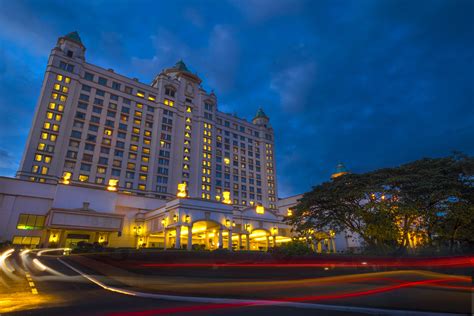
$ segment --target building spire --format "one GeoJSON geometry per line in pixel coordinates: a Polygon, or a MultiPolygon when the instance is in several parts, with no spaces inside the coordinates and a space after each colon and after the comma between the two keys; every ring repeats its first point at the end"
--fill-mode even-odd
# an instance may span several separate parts
{"type": "Polygon", "coordinates": [[[73,31],[65,35],[64,38],[66,38],[73,41],[77,42],[79,44],[83,45],[82,41],[77,31],[73,31]]]}

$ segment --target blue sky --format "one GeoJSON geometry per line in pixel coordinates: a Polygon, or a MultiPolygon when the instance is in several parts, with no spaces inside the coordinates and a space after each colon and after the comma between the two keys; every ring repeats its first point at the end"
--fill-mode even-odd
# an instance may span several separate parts
{"type": "Polygon", "coordinates": [[[220,110],[251,119],[259,106],[269,115],[276,134],[277,171],[280,197],[300,193],[328,179],[338,162],[342,160],[352,172],[363,172],[383,167],[394,166],[416,159],[449,155],[454,149],[474,155],[474,1],[447,0],[301,1],[255,0],[197,1],[19,1],[0,0],[0,175],[13,176],[19,164],[31,123],[49,53],[59,36],[77,30],[85,44],[87,61],[149,83],[154,75],[182,58],[191,70],[199,74],[206,89],[216,91],[220,110]]]}

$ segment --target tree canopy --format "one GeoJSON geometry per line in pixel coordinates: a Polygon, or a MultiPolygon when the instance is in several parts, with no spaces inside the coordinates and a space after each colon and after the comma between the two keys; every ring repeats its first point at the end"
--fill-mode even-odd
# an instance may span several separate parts
{"type": "Polygon", "coordinates": [[[286,218],[287,222],[303,235],[308,231],[347,231],[359,237],[366,247],[382,250],[393,250],[404,251],[408,248],[419,247],[449,246],[452,251],[458,245],[472,245],[474,241],[474,158],[460,154],[455,154],[448,157],[423,159],[392,168],[387,168],[361,174],[347,174],[316,186],[309,192],[304,195],[295,208],[292,215],[286,218]]]}

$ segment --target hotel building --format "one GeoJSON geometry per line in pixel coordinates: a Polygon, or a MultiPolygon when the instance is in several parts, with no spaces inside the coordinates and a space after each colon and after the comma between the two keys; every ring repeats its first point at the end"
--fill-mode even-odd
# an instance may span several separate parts
{"type": "Polygon", "coordinates": [[[16,179],[0,178],[1,228],[0,239],[12,240],[14,244],[38,246],[72,246],[80,241],[103,243],[112,246],[132,247],[217,248],[260,250],[291,240],[291,228],[282,222],[289,206],[277,198],[276,166],[274,156],[274,134],[268,118],[260,108],[251,122],[219,111],[216,94],[203,90],[200,78],[181,61],[162,71],[148,85],[85,61],[86,48],[76,31],[59,38],[50,55],[32,125],[16,179]]]}

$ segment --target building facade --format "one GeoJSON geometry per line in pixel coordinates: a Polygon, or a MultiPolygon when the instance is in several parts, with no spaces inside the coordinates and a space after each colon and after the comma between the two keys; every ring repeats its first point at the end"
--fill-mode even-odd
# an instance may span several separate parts
{"type": "MultiPolygon", "coordinates": [[[[204,91],[199,76],[192,73],[182,61],[158,74],[149,85],[86,62],[85,53],[86,49],[76,31],[59,38],[49,57],[44,79],[29,136],[16,178],[0,177],[0,241],[8,240],[16,245],[32,247],[73,247],[80,242],[95,243],[112,247],[138,247],[192,249],[266,250],[292,240],[292,230],[284,221],[301,196],[278,199],[274,150],[274,134],[268,118],[260,108],[251,122],[219,111],[216,94],[204,91]]],[[[326,233],[313,246],[317,252],[336,252],[337,235],[326,233]]]]}
{"type": "Polygon", "coordinates": [[[252,122],[218,111],[216,94],[206,92],[201,85],[201,79],[190,71],[182,61],[158,74],[149,85],[86,62],[85,53],[86,49],[77,33],[73,32],[60,38],[50,54],[41,91],[27,145],[17,174],[18,178],[37,182],[53,184],[59,182],[103,188],[144,196],[166,199],[176,196],[178,185],[184,184],[186,196],[214,201],[225,201],[241,207],[260,205],[276,211],[277,191],[275,171],[273,131],[265,114],[260,109],[252,122]]]}

